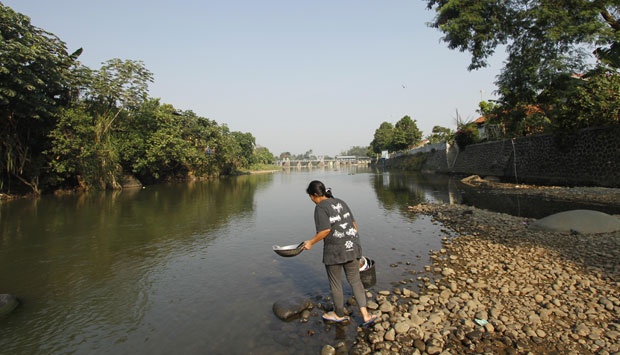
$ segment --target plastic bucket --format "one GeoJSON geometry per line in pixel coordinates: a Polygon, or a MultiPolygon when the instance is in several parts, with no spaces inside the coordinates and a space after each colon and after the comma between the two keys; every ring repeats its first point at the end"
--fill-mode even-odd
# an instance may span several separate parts
{"type": "Polygon", "coordinates": [[[366,260],[368,264],[364,271],[360,271],[360,277],[363,284],[364,288],[368,289],[376,284],[376,282],[375,261],[371,259],[367,258],[366,259],[366,260]]]}
{"type": "Polygon", "coordinates": [[[360,260],[360,266],[359,270],[360,272],[365,270],[369,267],[368,264],[368,259],[366,257],[362,256],[360,260]]]}

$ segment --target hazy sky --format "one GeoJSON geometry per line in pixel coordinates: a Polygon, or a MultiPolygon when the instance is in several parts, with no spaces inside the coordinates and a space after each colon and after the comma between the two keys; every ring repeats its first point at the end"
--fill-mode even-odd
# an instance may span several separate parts
{"type": "Polygon", "coordinates": [[[266,147],[276,155],[286,151],[299,155],[311,149],[317,155],[335,155],[354,146],[368,146],[381,122],[394,123],[407,114],[415,121],[426,137],[435,125],[455,129],[456,111],[465,120],[478,118],[476,110],[480,101],[494,98],[494,82],[504,58],[495,58],[489,68],[468,73],[469,54],[448,49],[440,39],[442,33],[425,25],[435,17],[422,0],[180,0],[176,1],[144,0],[0,0],[5,5],[30,17],[32,24],[56,35],[67,44],[69,53],[83,47],[80,61],[92,69],[99,69],[102,62],[113,58],[141,60],[154,75],[155,82],[150,85],[149,95],[182,110],[192,110],[197,114],[227,125],[233,131],[250,132],[256,139],[257,144],[266,147]]]}

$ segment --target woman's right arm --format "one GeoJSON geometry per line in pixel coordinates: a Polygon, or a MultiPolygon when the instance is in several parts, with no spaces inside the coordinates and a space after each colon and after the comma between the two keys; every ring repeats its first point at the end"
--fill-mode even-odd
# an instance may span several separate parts
{"type": "Polygon", "coordinates": [[[328,229],[320,231],[313,237],[313,238],[304,242],[304,250],[308,250],[312,249],[312,246],[322,240],[328,236],[331,230],[332,229],[328,229]]]}

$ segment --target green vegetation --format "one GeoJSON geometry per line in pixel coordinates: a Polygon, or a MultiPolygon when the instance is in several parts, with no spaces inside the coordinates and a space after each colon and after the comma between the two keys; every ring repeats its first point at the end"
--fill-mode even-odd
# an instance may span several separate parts
{"type": "Polygon", "coordinates": [[[485,116],[487,125],[494,125],[499,138],[547,132],[562,134],[575,129],[618,124],[620,117],[620,107],[618,98],[620,93],[620,80],[618,70],[620,66],[620,5],[614,0],[593,1],[585,0],[561,1],[506,1],[500,2],[492,0],[469,1],[455,0],[425,0],[428,8],[435,11],[436,17],[430,25],[444,33],[443,40],[449,48],[471,53],[470,71],[488,66],[488,60],[498,48],[505,48],[507,58],[496,82],[499,101],[481,104],[481,113],[485,116]]]}
{"type": "Polygon", "coordinates": [[[275,157],[264,147],[256,147],[255,138],[249,133],[231,132],[226,125],[198,116],[191,111],[181,111],[148,96],[148,84],[153,82],[153,74],[139,61],[111,59],[95,70],[84,66],[78,61],[81,49],[69,54],[64,43],[57,36],[31,25],[29,18],[0,3],[0,192],[14,193],[51,191],[59,188],[106,189],[118,189],[123,175],[132,174],[146,184],[176,179],[234,174],[245,169],[274,163],[275,157]]]}
{"type": "Polygon", "coordinates": [[[421,142],[422,134],[420,130],[418,129],[416,121],[411,119],[409,116],[404,116],[394,125],[388,122],[381,123],[380,127],[375,131],[373,140],[370,144],[370,148],[372,152],[378,154],[385,150],[392,151],[398,151],[412,148],[421,142]]]}
{"type": "Polygon", "coordinates": [[[373,155],[368,153],[370,153],[369,147],[367,145],[366,147],[362,146],[354,146],[352,147],[346,151],[341,152],[340,155],[345,156],[349,156],[364,157],[368,156],[369,157],[373,155]]]}
{"type": "MultiPolygon", "coordinates": [[[[110,59],[97,69],[88,68],[78,61],[82,49],[69,53],[64,42],[53,34],[31,25],[29,18],[0,3],[0,192],[14,193],[51,191],[57,189],[118,189],[123,175],[132,174],[145,184],[191,177],[206,177],[236,174],[250,170],[271,170],[276,158],[265,147],[258,147],[251,133],[231,132],[227,126],[188,111],[179,110],[148,95],[148,85],[155,79],[141,61],[110,59]]],[[[428,8],[437,13],[431,25],[441,31],[448,47],[472,54],[469,70],[483,69],[498,48],[505,49],[507,58],[496,82],[499,100],[480,103],[479,111],[485,122],[457,122],[456,132],[436,125],[427,139],[430,143],[455,142],[462,148],[479,141],[550,132],[564,138],[577,129],[620,124],[620,6],[616,0],[591,1],[587,0],[559,1],[425,0],[428,8]],[[479,129],[478,124],[486,126],[484,136],[479,129]]],[[[353,147],[341,155],[374,156],[386,150],[391,152],[410,149],[422,143],[422,135],[414,119],[406,115],[396,123],[382,122],[368,147],[353,147]]],[[[303,154],[282,153],[279,157],[294,160],[317,160],[311,149],[303,154]]]]}
{"type": "Polygon", "coordinates": [[[449,142],[453,140],[455,132],[454,133],[451,129],[440,126],[434,126],[431,135],[428,136],[427,139],[429,142],[429,144],[433,144],[443,142],[449,142]]]}

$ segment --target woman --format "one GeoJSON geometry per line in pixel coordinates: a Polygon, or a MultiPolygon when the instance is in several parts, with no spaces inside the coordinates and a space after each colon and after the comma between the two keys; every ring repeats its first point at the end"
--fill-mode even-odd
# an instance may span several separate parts
{"type": "Polygon", "coordinates": [[[312,201],[316,204],[314,214],[315,224],[317,233],[313,238],[304,242],[304,250],[310,250],[314,245],[323,239],[323,262],[326,268],[332,294],[335,310],[323,314],[323,319],[336,322],[343,322],[350,318],[344,314],[344,300],[341,275],[344,269],[346,278],[352,289],[364,321],[363,325],[370,325],[377,319],[376,315],[370,315],[366,307],[367,302],[363,285],[360,278],[359,267],[362,255],[358,232],[358,227],[348,206],[345,202],[333,196],[330,189],[326,189],[324,184],[320,181],[315,180],[310,183],[306,191],[312,201]]]}

